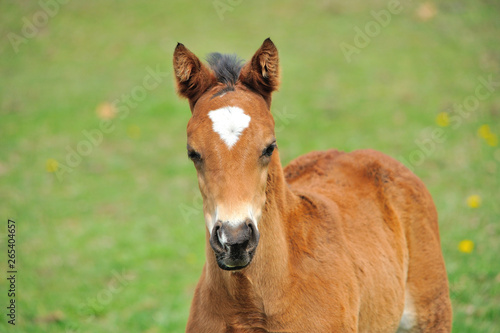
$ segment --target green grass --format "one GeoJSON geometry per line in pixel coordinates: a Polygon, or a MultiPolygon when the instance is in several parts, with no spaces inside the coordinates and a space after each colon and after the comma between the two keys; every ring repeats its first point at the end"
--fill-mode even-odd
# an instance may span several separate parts
{"type": "Polygon", "coordinates": [[[248,60],[266,37],[271,37],[280,50],[283,83],[273,102],[276,117],[279,145],[284,164],[302,153],[334,147],[346,151],[370,147],[404,160],[419,157],[417,140],[429,139],[432,130],[441,129],[445,139],[428,147],[429,151],[413,168],[429,187],[439,210],[442,246],[449,274],[454,312],[454,332],[500,332],[500,192],[500,145],[489,145],[476,133],[481,125],[488,124],[492,133],[500,135],[500,96],[498,87],[456,126],[438,127],[435,116],[448,110],[476,93],[480,76],[500,82],[500,7],[493,1],[437,1],[437,15],[424,22],[416,14],[420,3],[403,1],[403,12],[391,16],[391,22],[347,63],[339,43],[353,44],[356,26],[362,29],[373,19],[369,11],[387,8],[387,1],[342,2],[266,1],[243,2],[219,16],[211,1],[134,2],[124,1],[72,1],[60,6],[59,12],[14,52],[7,33],[22,35],[23,17],[29,21],[41,8],[37,1],[5,1],[0,4],[0,212],[1,276],[0,280],[1,332],[169,332],[184,332],[193,290],[204,262],[204,225],[194,169],[185,156],[185,127],[190,115],[187,102],[178,99],[174,91],[170,60],[177,41],[182,42],[200,57],[212,51],[236,53],[248,60]],[[55,174],[47,171],[47,160],[54,159],[65,166],[69,147],[75,149],[86,138],[82,132],[100,128],[96,110],[100,103],[117,101],[123,107],[123,94],[130,94],[142,86],[148,67],[169,73],[157,88],[148,91],[141,102],[113,122],[114,127],[60,182],[55,174]],[[17,222],[17,326],[7,325],[6,221],[10,218],[17,222]],[[458,251],[458,243],[467,238],[476,244],[471,254],[458,251]],[[467,196],[477,194],[483,200],[478,208],[467,207],[467,196]]]}

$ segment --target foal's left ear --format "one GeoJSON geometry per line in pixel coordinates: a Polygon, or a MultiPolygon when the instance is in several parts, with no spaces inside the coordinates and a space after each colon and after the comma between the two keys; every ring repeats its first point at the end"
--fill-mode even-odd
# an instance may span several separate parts
{"type": "Polygon", "coordinates": [[[248,63],[243,66],[240,73],[239,80],[244,84],[262,95],[270,106],[272,92],[278,89],[279,83],[279,63],[278,50],[270,38],[267,38],[248,63]]]}
{"type": "Polygon", "coordinates": [[[178,94],[188,99],[192,110],[194,105],[204,92],[213,85],[216,81],[214,74],[189,50],[188,50],[183,44],[179,43],[175,49],[173,59],[174,74],[176,79],[178,94]]]}

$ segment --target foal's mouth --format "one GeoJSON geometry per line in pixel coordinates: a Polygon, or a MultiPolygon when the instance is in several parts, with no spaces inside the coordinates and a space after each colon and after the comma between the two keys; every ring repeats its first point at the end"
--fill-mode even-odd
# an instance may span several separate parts
{"type": "Polygon", "coordinates": [[[241,270],[247,267],[252,262],[254,251],[250,253],[248,252],[239,254],[238,256],[230,255],[226,252],[220,253],[215,252],[216,261],[219,267],[224,270],[230,271],[234,271],[241,270]]]}

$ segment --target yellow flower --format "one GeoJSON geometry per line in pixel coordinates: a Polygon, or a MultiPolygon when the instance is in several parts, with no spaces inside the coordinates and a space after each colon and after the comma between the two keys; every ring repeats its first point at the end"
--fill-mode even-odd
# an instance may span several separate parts
{"type": "Polygon", "coordinates": [[[492,132],[489,125],[486,124],[481,126],[478,130],[478,135],[485,140],[487,144],[493,147],[497,146],[499,142],[498,136],[492,132]]]}
{"type": "Polygon", "coordinates": [[[435,120],[438,126],[445,127],[449,126],[449,116],[447,112],[442,112],[437,115],[435,120]]]}
{"type": "Polygon", "coordinates": [[[489,137],[492,133],[489,125],[485,124],[486,125],[482,125],[478,130],[478,134],[481,138],[485,139],[489,137]]]}
{"type": "Polygon", "coordinates": [[[496,134],[490,133],[490,134],[485,140],[487,144],[493,147],[495,147],[497,146],[499,142],[498,137],[496,134]]]}
{"type": "Polygon", "coordinates": [[[58,169],[58,164],[57,160],[50,158],[46,160],[46,168],[47,172],[56,172],[58,169]]]}
{"type": "Polygon", "coordinates": [[[474,242],[466,239],[461,241],[458,246],[459,251],[465,253],[471,253],[474,249],[474,242]]]}
{"type": "Polygon", "coordinates": [[[471,208],[478,208],[481,204],[481,197],[478,195],[470,195],[467,199],[467,205],[471,208]]]}

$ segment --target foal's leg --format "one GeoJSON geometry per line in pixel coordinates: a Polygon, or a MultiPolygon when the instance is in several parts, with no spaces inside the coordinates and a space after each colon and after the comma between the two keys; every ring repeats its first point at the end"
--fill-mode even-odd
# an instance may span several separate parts
{"type": "Polygon", "coordinates": [[[409,249],[409,264],[406,290],[405,309],[398,332],[421,332],[430,333],[451,332],[452,318],[452,312],[449,294],[447,275],[441,251],[439,239],[437,232],[437,217],[434,221],[425,220],[417,225],[413,224],[410,234],[407,238],[409,249]]]}

